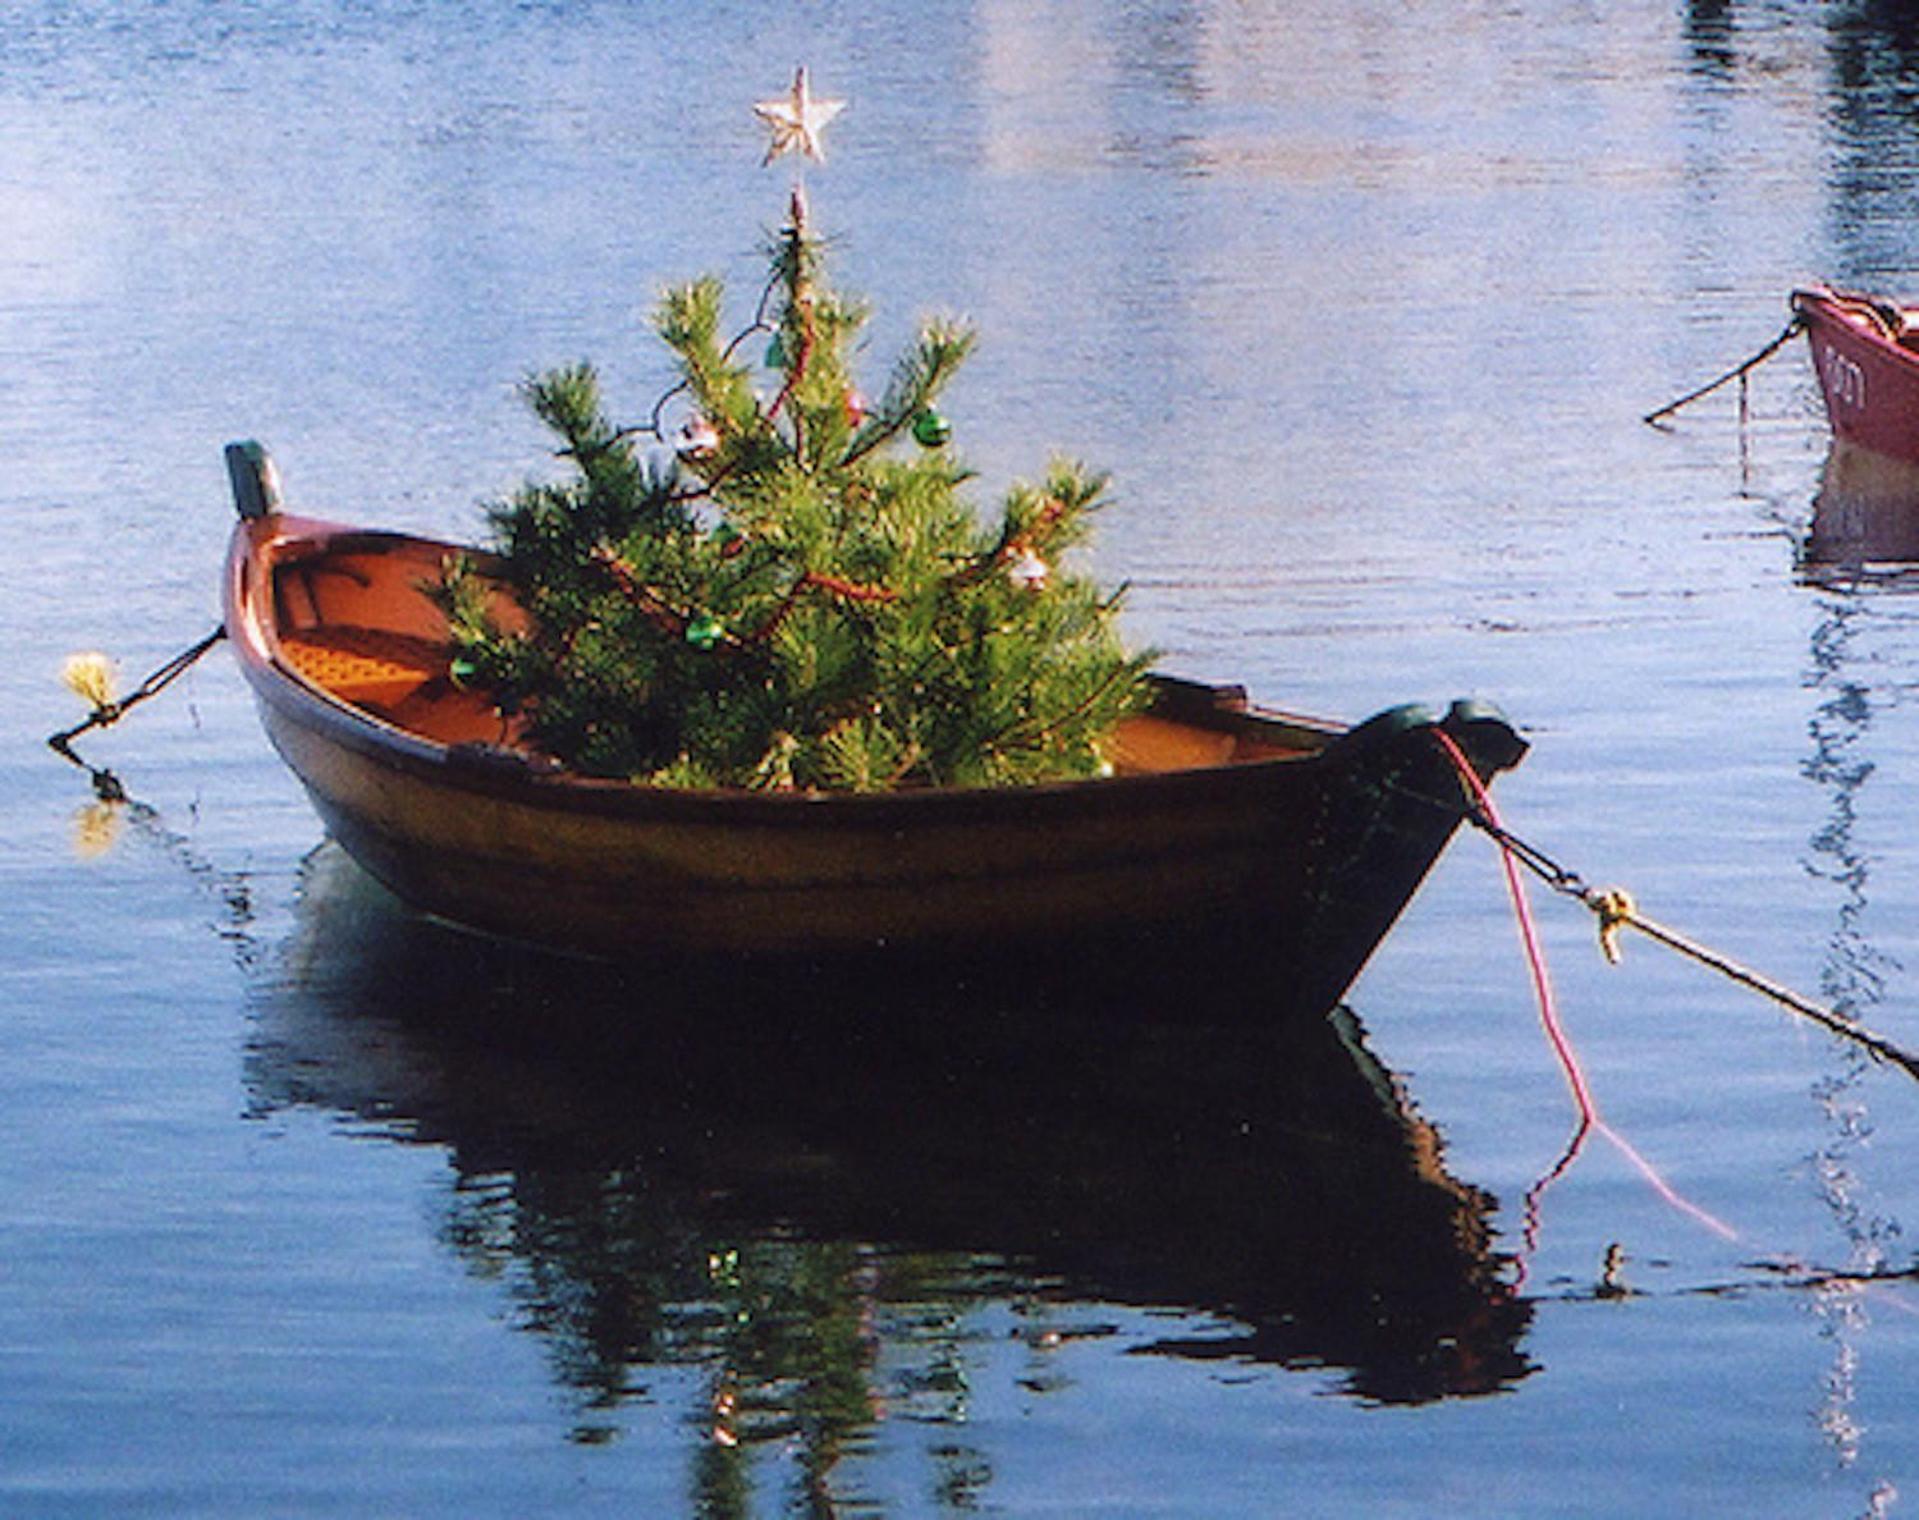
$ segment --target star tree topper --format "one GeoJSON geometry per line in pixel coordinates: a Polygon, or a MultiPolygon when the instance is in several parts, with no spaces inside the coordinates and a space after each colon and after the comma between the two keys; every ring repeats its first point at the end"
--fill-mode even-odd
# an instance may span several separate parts
{"type": "Polygon", "coordinates": [[[819,162],[826,161],[820,138],[823,129],[844,109],[845,101],[818,99],[811,95],[805,67],[797,69],[791,92],[787,96],[757,103],[753,109],[773,134],[763,165],[787,153],[797,151],[819,162]]]}

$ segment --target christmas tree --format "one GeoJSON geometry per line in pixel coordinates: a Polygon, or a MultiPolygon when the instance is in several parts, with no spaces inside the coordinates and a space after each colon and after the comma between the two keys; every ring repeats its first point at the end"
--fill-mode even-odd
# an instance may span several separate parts
{"type": "MultiPolygon", "coordinates": [[[[975,342],[972,330],[952,321],[926,322],[875,406],[862,400],[849,361],[867,310],[828,286],[803,187],[793,189],[787,221],[770,243],[770,274],[751,324],[729,341],[723,337],[725,290],[711,277],[667,290],[654,318],[682,379],[639,428],[615,425],[590,364],[548,371],[524,387],[533,410],[559,437],[568,478],[530,485],[488,509],[496,566],[453,561],[436,593],[450,620],[456,677],[488,692],[547,753],[584,772],[668,786],[839,790],[1019,784],[1100,775],[1103,743],[1119,719],[1145,702],[1149,656],[1126,651],[1116,631],[1119,596],[1061,568],[1061,556],[1085,539],[1106,479],[1066,460],[1007,492],[994,522],[982,522],[961,494],[968,479],[936,402],[975,342]],[[525,617],[502,617],[487,581],[504,581],[525,617]],[[662,417],[677,404],[688,416],[671,434],[662,417]],[[754,338],[765,344],[762,369],[745,350],[754,338]]],[[[775,132],[768,161],[791,149],[819,158],[818,130],[840,105],[811,98],[802,70],[789,97],[757,108],[775,132]]]]}

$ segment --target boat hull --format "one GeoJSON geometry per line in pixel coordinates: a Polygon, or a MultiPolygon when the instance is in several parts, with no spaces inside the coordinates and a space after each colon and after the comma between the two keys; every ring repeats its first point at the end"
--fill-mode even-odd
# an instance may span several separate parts
{"type": "Polygon", "coordinates": [[[1919,351],[1907,345],[1919,341],[1919,325],[1910,324],[1906,311],[1881,301],[1824,290],[1803,290],[1793,293],[1791,307],[1804,324],[1832,433],[1845,443],[1912,464],[1919,464],[1919,351]]]}
{"type": "MultiPolygon", "coordinates": [[[[1416,890],[1466,812],[1464,787],[1436,732],[1445,732],[1485,778],[1516,762],[1526,746],[1497,714],[1460,704],[1444,716],[1401,708],[1349,731],[1271,722],[1295,747],[1274,758],[1039,787],[821,796],[676,791],[579,777],[490,744],[432,742],[347,702],[300,674],[281,648],[276,571],[348,537],[364,551],[431,556],[444,548],[274,515],[238,524],[226,579],[226,623],[272,742],[305,787],[327,828],[364,868],[415,907],[480,931],[561,950],[615,958],[748,957],[773,960],[929,956],[981,971],[1041,964],[1058,971],[1194,965],[1196,955],[1252,966],[1297,1010],[1325,1011],[1340,997],[1416,890]]],[[[1167,683],[1168,708],[1192,708],[1193,732],[1260,729],[1260,717],[1210,708],[1211,690],[1167,683]]]]}

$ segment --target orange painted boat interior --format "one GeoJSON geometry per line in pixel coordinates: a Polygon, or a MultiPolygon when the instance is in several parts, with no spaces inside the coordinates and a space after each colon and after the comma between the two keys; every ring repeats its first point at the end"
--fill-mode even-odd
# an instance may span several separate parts
{"type": "Polygon", "coordinates": [[[475,741],[509,745],[517,740],[516,724],[502,718],[485,694],[457,685],[451,677],[444,616],[420,588],[439,577],[446,551],[435,545],[403,539],[356,544],[349,538],[341,549],[296,541],[283,546],[273,568],[273,604],[278,654],[286,667],[332,696],[419,737],[450,745],[475,741]]]}
{"type": "MultiPolygon", "coordinates": [[[[448,548],[399,536],[346,534],[335,540],[289,540],[279,545],[273,559],[273,613],[278,654],[284,666],[324,692],[414,735],[448,745],[472,742],[512,745],[524,742],[517,720],[503,719],[484,693],[458,685],[451,677],[444,616],[421,588],[439,578],[448,548]]],[[[1304,757],[1322,750],[1332,731],[1253,714],[1240,699],[1223,695],[1216,709],[1193,715],[1142,714],[1124,720],[1109,744],[1116,774],[1144,774],[1304,757]]]]}

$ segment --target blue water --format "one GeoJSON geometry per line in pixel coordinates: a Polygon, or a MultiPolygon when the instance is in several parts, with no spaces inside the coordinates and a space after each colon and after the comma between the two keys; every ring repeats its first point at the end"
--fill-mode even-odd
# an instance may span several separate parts
{"type": "Polygon", "coordinates": [[[1643,939],[1608,967],[1583,910],[1534,894],[1560,1008],[1607,1121],[1674,1190],[1665,1197],[1600,1133],[1527,1208],[1576,1119],[1538,1018],[1491,847],[1463,837],[1350,994],[1371,1058],[1122,1030],[1099,1012],[1053,1033],[950,988],[868,988],[849,1008],[560,972],[411,921],[339,856],[264,740],[224,651],[87,749],[136,799],[109,809],[41,741],[81,714],[56,677],[67,652],[103,647],[132,681],[210,627],[228,512],[221,443],[264,438],[299,508],[457,536],[547,456],[513,389],[530,370],[590,355],[635,416],[669,383],[644,317],[661,284],[712,269],[749,301],[793,168],[764,168],[751,102],[782,91],[797,63],[848,106],[806,182],[844,282],[874,302],[873,381],[922,312],[964,311],[984,336],[948,407],[988,493],[1063,448],[1115,474],[1098,568],[1132,583],[1129,629],[1174,668],[1335,716],[1470,693],[1497,698],[1536,746],[1499,793],[1508,824],[1657,917],[1918,1046],[1919,602],[1901,575],[1812,577],[1800,554],[1827,442],[1801,346],[1755,373],[1744,427],[1728,389],[1656,432],[1640,414],[1758,350],[1811,279],[1919,294],[1919,34],[1893,4],[1185,5],[757,5],[21,2],[0,23],[0,494],[1,711],[0,1512],[9,1515],[1892,1514],[1919,1502],[1919,1303],[1902,1219],[1918,1212],[1919,1088],[1643,939]]]}

